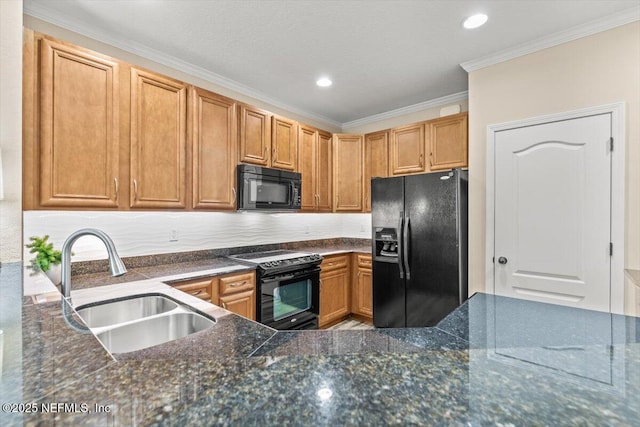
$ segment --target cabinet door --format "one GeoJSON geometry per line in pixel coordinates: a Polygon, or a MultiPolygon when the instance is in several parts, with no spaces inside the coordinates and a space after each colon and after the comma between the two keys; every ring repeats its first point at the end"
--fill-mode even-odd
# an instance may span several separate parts
{"type": "Polygon", "coordinates": [[[389,133],[385,131],[372,134],[365,135],[364,183],[364,212],[371,212],[371,177],[388,177],[388,139],[389,133]]]}
{"type": "Polygon", "coordinates": [[[467,117],[467,112],[447,117],[428,122],[428,145],[430,148],[430,170],[443,170],[461,167],[466,167],[468,163],[467,157],[468,145],[467,131],[468,127],[467,117]]]}
{"type": "Polygon", "coordinates": [[[424,151],[425,144],[424,133],[424,126],[422,123],[393,129],[391,133],[390,150],[390,175],[399,175],[425,172],[424,151]]]}
{"type": "Polygon", "coordinates": [[[363,191],[363,167],[364,159],[363,140],[361,135],[346,135],[336,134],[334,137],[334,178],[335,212],[358,212],[362,211],[363,191]]]}
{"type": "Polygon", "coordinates": [[[316,172],[317,160],[316,162],[317,130],[301,125],[299,126],[298,149],[298,172],[301,173],[301,209],[304,211],[313,211],[317,209],[316,172]]]}
{"type": "Polygon", "coordinates": [[[40,205],[48,207],[118,207],[119,113],[118,63],[85,50],[43,39],[40,43],[40,168],[39,186],[40,190],[40,205]]]}
{"type": "Polygon", "coordinates": [[[191,135],[193,208],[223,209],[235,209],[236,204],[235,189],[235,169],[237,161],[237,140],[236,103],[232,100],[198,88],[192,88],[190,100],[191,106],[190,112],[192,128],[191,135]]]}
{"type": "Polygon", "coordinates": [[[248,163],[263,166],[268,166],[270,162],[271,132],[271,120],[268,112],[249,106],[241,105],[240,110],[240,162],[248,163]]]}
{"type": "Polygon", "coordinates": [[[334,322],[338,321],[345,317],[350,313],[349,295],[349,269],[342,268],[326,273],[321,273],[319,319],[319,326],[322,327],[334,322]]]}
{"type": "Polygon", "coordinates": [[[186,84],[149,72],[132,68],[131,73],[131,206],[146,208],[185,208],[186,202],[186,84]]]}
{"type": "Polygon", "coordinates": [[[272,148],[271,167],[294,171],[297,166],[298,145],[297,142],[297,126],[296,122],[280,117],[274,116],[272,122],[272,148]]]}
{"type": "Polygon", "coordinates": [[[318,131],[318,135],[316,155],[317,162],[316,171],[316,176],[317,210],[324,212],[332,212],[332,146],[331,142],[332,138],[330,134],[318,131]]]}
{"type": "Polygon", "coordinates": [[[227,295],[219,297],[220,304],[223,308],[242,316],[255,321],[255,290],[243,292],[227,295]]]}
{"type": "Polygon", "coordinates": [[[354,284],[354,288],[353,297],[354,301],[353,308],[353,312],[367,317],[372,318],[373,314],[372,287],[372,270],[360,267],[359,266],[357,273],[356,280],[354,284]]]}

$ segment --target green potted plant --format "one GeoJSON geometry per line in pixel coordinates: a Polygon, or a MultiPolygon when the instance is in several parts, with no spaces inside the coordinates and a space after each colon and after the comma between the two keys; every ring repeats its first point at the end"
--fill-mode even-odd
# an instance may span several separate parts
{"type": "Polygon", "coordinates": [[[30,249],[30,253],[36,254],[34,259],[31,262],[31,268],[36,272],[43,271],[55,285],[59,285],[61,281],[61,251],[54,249],[53,243],[48,242],[49,236],[45,235],[43,238],[33,236],[28,239],[32,242],[24,246],[30,249]]]}

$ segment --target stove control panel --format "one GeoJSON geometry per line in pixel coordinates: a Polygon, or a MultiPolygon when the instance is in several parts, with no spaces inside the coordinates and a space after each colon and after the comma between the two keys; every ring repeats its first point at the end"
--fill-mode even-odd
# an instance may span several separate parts
{"type": "Polygon", "coordinates": [[[270,261],[264,262],[258,265],[265,270],[277,269],[285,267],[309,264],[311,265],[318,264],[322,261],[322,257],[318,254],[311,254],[306,256],[300,257],[277,260],[270,261]]]}

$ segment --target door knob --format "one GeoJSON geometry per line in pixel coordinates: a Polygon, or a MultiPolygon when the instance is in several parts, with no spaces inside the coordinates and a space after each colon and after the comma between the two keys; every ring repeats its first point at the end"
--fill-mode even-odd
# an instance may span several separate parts
{"type": "Polygon", "coordinates": [[[507,264],[508,261],[506,257],[499,257],[498,260],[499,264],[507,264]]]}

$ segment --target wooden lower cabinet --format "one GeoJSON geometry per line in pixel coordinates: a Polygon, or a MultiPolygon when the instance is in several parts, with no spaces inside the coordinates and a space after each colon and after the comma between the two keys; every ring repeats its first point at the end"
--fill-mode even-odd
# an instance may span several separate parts
{"type": "Polygon", "coordinates": [[[212,303],[220,306],[232,312],[255,321],[256,315],[255,301],[256,297],[255,271],[237,274],[231,274],[220,276],[202,278],[171,283],[169,284],[175,288],[212,303]]]}
{"type": "Polygon", "coordinates": [[[213,288],[215,278],[208,277],[202,278],[171,283],[170,285],[177,289],[211,303],[215,298],[217,301],[217,285],[215,288],[215,294],[213,288]]]}
{"type": "Polygon", "coordinates": [[[251,320],[255,320],[255,299],[256,297],[255,290],[248,291],[219,297],[219,305],[226,309],[251,320]]]}
{"type": "Polygon", "coordinates": [[[351,312],[361,320],[372,321],[373,315],[372,284],[372,262],[371,255],[359,254],[354,254],[354,264],[357,268],[354,269],[354,277],[352,281],[352,299],[351,312]]]}
{"type": "Polygon", "coordinates": [[[350,254],[340,254],[342,255],[326,256],[321,264],[320,283],[320,304],[319,327],[324,328],[339,322],[346,318],[351,313],[350,300],[350,254]]]}

